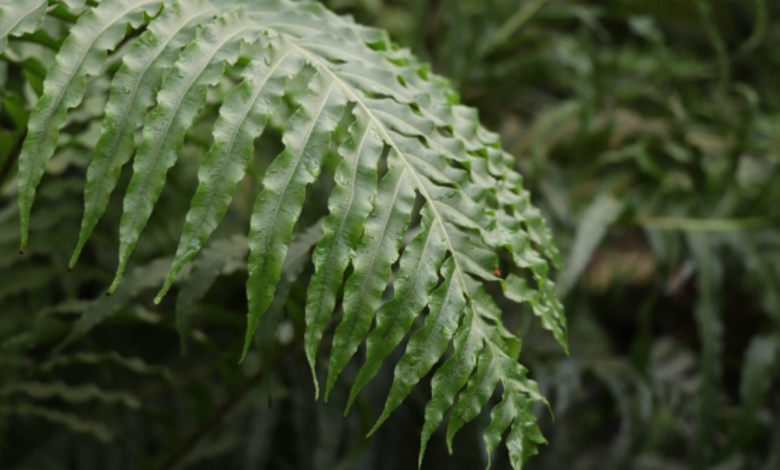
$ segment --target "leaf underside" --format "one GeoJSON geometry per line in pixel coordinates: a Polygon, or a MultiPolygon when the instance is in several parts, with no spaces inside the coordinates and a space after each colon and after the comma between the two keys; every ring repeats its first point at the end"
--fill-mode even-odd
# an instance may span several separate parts
{"type": "MultiPolygon", "coordinates": [[[[71,262],[73,266],[105,209],[124,165],[133,160],[133,176],[126,193],[120,229],[120,260],[112,291],[116,289],[190,129],[198,121],[209,89],[225,81],[225,69],[243,57],[248,65],[221,107],[213,132],[214,142],[199,168],[199,181],[169,274],[158,297],[158,302],[209,239],[227,211],[236,188],[252,162],[255,140],[265,131],[296,77],[310,77],[304,91],[291,96],[297,107],[282,130],[284,149],[267,168],[254,209],[247,241],[217,250],[243,255],[248,244],[248,324],[242,357],[246,357],[255,332],[272,305],[309,186],[319,178],[323,163],[335,151],[338,164],[320,239],[313,250],[314,273],[307,293],[305,349],[316,384],[318,348],[337,308],[343,312],[333,336],[325,393],[326,399],[342,371],[365,340],[366,357],[352,390],[347,408],[409,333],[419,315],[426,318],[409,338],[376,429],[440,360],[445,360],[432,376],[432,397],[426,408],[420,460],[428,440],[449,410],[448,441],[501,390],[501,400],[493,407],[484,442],[491,453],[505,435],[512,465],[519,469],[544,441],[530,406],[545,399],[518,360],[521,341],[506,329],[489,284],[501,287],[507,299],[527,306],[566,349],[566,321],[549,272],[561,263],[550,232],[514,168],[514,158],[501,149],[499,137],[480,126],[476,111],[461,105],[450,85],[381,32],[336,16],[317,3],[281,1],[105,0],[83,13],[62,46],[44,84],[43,94],[31,117],[20,159],[18,185],[24,249],[33,200],[68,114],[86,96],[86,78],[102,74],[109,52],[117,48],[130,28],[146,28],[127,51],[113,79],[102,130],[87,176],[83,227],[71,262]],[[342,140],[336,129],[345,118],[351,123],[342,140]],[[137,149],[133,137],[143,124],[143,137],[137,149]],[[393,295],[383,303],[383,295],[390,284],[393,295]]],[[[46,2],[32,12],[32,2],[16,0],[0,7],[0,48],[12,37],[34,30],[45,13],[46,2]]],[[[187,290],[186,301],[192,303],[200,292],[187,290]]],[[[186,335],[186,317],[180,315],[180,327],[186,335]]]]}

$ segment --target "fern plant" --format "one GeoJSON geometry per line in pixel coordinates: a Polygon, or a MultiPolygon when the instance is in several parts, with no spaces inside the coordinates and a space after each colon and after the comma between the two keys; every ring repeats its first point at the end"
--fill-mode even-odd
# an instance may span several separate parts
{"type": "Polygon", "coordinates": [[[462,106],[449,84],[405,50],[397,47],[383,31],[356,25],[351,19],[336,16],[318,4],[280,0],[177,0],[102,0],[97,6],[80,1],[10,0],[0,5],[0,51],[11,40],[32,38],[47,13],[77,19],[47,74],[20,153],[17,183],[24,252],[36,190],[58,145],[59,132],[87,92],[89,78],[114,73],[102,127],[87,173],[81,234],[69,265],[73,268],[106,208],[124,165],[133,159],[133,176],[126,193],[119,231],[119,266],[109,294],[119,285],[134,248],[162,192],[168,170],[174,166],[185,139],[206,104],[209,90],[225,82],[225,68],[243,66],[242,79],[224,99],[213,132],[214,140],[199,169],[199,181],[169,274],[156,300],[160,300],[218,226],[253,155],[255,139],[265,131],[285,98],[298,105],[281,130],[285,150],[270,163],[254,208],[248,237],[247,328],[242,357],[246,357],[263,315],[271,305],[297,221],[306,201],[306,188],[319,178],[323,161],[333,153],[339,160],[322,236],[313,251],[314,274],[307,293],[305,349],[316,385],[319,343],[336,310],[342,315],[334,334],[324,394],[326,401],[338,377],[365,339],[366,359],[351,390],[347,411],[363,387],[374,377],[386,357],[403,342],[415,319],[427,309],[424,325],[409,338],[376,429],[452,347],[451,354],[432,376],[432,397],[426,408],[420,462],[429,438],[449,409],[448,445],[461,427],[476,417],[500,384],[503,400],[494,407],[484,437],[489,455],[505,436],[512,465],[519,469],[544,441],[531,408],[535,402],[546,402],[518,359],[521,342],[505,326],[493,294],[497,286],[509,300],[528,305],[566,349],[566,321],[549,273],[559,257],[543,217],[531,204],[511,156],[502,150],[498,136],[481,127],[475,110],[462,106]],[[307,78],[306,90],[299,94],[287,84],[307,78]],[[122,61],[115,73],[109,65],[109,55],[122,61]],[[339,124],[348,122],[345,139],[338,139],[339,124]],[[383,295],[391,284],[393,297],[383,303],[383,295]],[[140,145],[134,145],[141,127],[140,145]]]}

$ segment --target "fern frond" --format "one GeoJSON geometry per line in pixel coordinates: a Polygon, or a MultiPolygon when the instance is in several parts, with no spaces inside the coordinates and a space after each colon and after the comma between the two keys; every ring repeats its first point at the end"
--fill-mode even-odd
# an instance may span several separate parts
{"type": "Polygon", "coordinates": [[[394,286],[395,295],[392,300],[382,305],[376,313],[376,326],[367,339],[367,358],[359,372],[351,393],[347,410],[362,388],[376,375],[382,362],[400,343],[410,328],[414,320],[427,304],[438,281],[438,269],[446,255],[444,241],[438,227],[432,223],[432,217],[427,209],[424,209],[422,225],[424,230],[409,244],[401,261],[401,265],[394,286]]]}
{"type": "MultiPolygon", "coordinates": [[[[240,83],[227,95],[214,129],[214,143],[201,164],[198,189],[193,198],[175,258],[158,297],[158,302],[219,225],[252,159],[254,142],[266,129],[286,93],[298,105],[281,130],[285,149],[267,168],[253,213],[249,236],[248,323],[242,357],[246,357],[259,324],[270,330],[279,321],[263,317],[272,305],[309,185],[318,179],[323,163],[334,147],[338,164],[328,214],[313,256],[314,270],[306,301],[306,354],[317,385],[317,350],[344,290],[341,321],[335,329],[325,390],[326,400],[341,372],[366,338],[367,356],[351,392],[347,410],[390,353],[401,344],[419,315],[428,310],[423,327],[412,334],[395,374],[385,407],[372,432],[403,402],[414,386],[442,359],[451,343],[455,351],[433,375],[431,400],[426,408],[420,457],[449,409],[448,443],[462,426],[476,417],[500,386],[504,398],[491,410],[492,421],[484,436],[491,452],[506,432],[511,461],[519,469],[543,441],[530,406],[544,399],[518,359],[521,341],[503,326],[502,313],[485,284],[494,282],[512,302],[527,304],[566,349],[566,321],[549,271],[561,264],[548,226],[524,189],[512,156],[502,150],[499,137],[481,127],[476,111],[457,104],[457,93],[406,50],[397,48],[385,33],[334,15],[319,4],[281,0],[230,0],[208,5],[205,0],[183,0],[166,6],[128,53],[114,79],[102,135],[88,175],[85,218],[74,261],[105,208],[120,171],[133,152],[133,135],[149,106],[157,105],[145,118],[143,140],[137,152],[120,227],[120,261],[112,291],[117,287],[136,243],[151,214],[186,136],[205,104],[207,90],[223,79],[225,64],[235,64],[242,53],[251,51],[240,83]],[[195,34],[193,26],[216,14],[181,53],[178,49],[195,34]],[[304,93],[287,89],[289,80],[309,79],[304,93]],[[392,285],[392,299],[381,303],[397,261],[399,268],[392,285]],[[343,120],[351,121],[344,141],[334,143],[343,120]],[[259,42],[261,47],[241,48],[242,42],[259,42]]],[[[109,25],[139,25],[138,12],[154,13],[155,1],[106,0],[82,17],[60,53],[34,117],[21,161],[19,195],[25,241],[32,199],[67,113],[83,96],[83,78],[93,74],[122,36],[109,25]],[[97,10],[109,34],[93,29],[97,10]],[[90,66],[64,65],[63,57],[79,58],[90,66]]],[[[102,313],[88,311],[74,329],[71,340],[117,309],[111,306],[102,313]]],[[[159,278],[155,275],[137,281],[140,290],[159,278]]],[[[204,274],[204,287],[213,282],[214,272],[204,274]]],[[[222,247],[242,254],[246,245],[222,247]]],[[[200,293],[184,296],[179,301],[192,302],[200,293]]]]}
{"type": "Polygon", "coordinates": [[[357,350],[360,343],[370,327],[374,315],[391,275],[391,267],[398,257],[401,244],[408,225],[415,196],[407,170],[398,163],[391,160],[389,171],[380,184],[374,210],[365,225],[364,233],[352,262],[354,271],[345,283],[343,304],[344,316],[334,335],[327,381],[326,398],[335,383],[337,377],[357,350]]]}
{"type": "MultiPolygon", "coordinates": [[[[282,267],[282,275],[272,303],[267,314],[263,315],[258,325],[258,331],[256,337],[261,367],[266,371],[270,370],[277,341],[277,334],[283,319],[284,308],[294,284],[302,274],[307,264],[311,250],[323,238],[323,221],[322,219],[296,235],[290,245],[286,258],[282,267]]],[[[270,387],[270,380],[267,385],[270,387]]]]}

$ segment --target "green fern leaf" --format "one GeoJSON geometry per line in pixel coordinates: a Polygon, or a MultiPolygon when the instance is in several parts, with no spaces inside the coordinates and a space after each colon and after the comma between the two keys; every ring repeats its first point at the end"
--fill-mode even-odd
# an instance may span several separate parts
{"type": "MultiPolygon", "coordinates": [[[[455,332],[458,328],[459,321],[465,311],[466,301],[453,278],[454,261],[451,257],[443,265],[440,273],[445,281],[430,295],[430,312],[426,319],[424,326],[411,337],[405,353],[395,368],[394,379],[382,414],[374,427],[375,431],[404,400],[419,381],[428,373],[444,354],[455,332]]],[[[351,396],[350,405],[355,397],[351,396]]]]}
{"type": "MultiPolygon", "coordinates": [[[[267,343],[278,317],[264,318],[277,293],[289,247],[310,185],[318,179],[322,163],[335,146],[340,162],[326,220],[313,257],[315,272],[307,293],[305,350],[316,382],[317,349],[344,289],[343,314],[334,334],[325,392],[326,400],[338,377],[367,336],[367,356],[351,392],[347,409],[406,335],[419,314],[428,309],[423,327],[411,336],[375,430],[445,354],[451,342],[455,351],[433,375],[431,400],[426,407],[420,459],[431,436],[451,408],[447,440],[479,413],[500,384],[504,399],[494,408],[484,441],[492,452],[505,432],[513,466],[519,469],[543,441],[530,406],[544,399],[519,362],[520,342],[504,325],[501,312],[484,283],[500,284],[508,300],[528,305],[566,349],[566,322],[555,284],[549,280],[550,265],[560,269],[560,257],[541,213],[532,206],[510,154],[501,150],[499,137],[480,126],[476,111],[460,105],[448,83],[390,41],[386,33],[335,16],[319,4],[281,0],[231,0],[213,4],[222,15],[206,26],[180,54],[178,48],[211,13],[204,2],[184,0],[167,8],[130,51],[114,79],[104,130],[88,178],[85,219],[74,260],[103,211],[120,169],[132,154],[132,137],[149,105],[158,103],[146,118],[120,225],[120,262],[111,291],[116,288],[186,136],[205,104],[207,90],[223,78],[225,63],[234,64],[242,53],[241,41],[262,40],[262,49],[251,48],[242,82],[227,96],[214,130],[215,141],[198,170],[200,183],[188,213],[177,253],[157,301],[161,297],[218,226],[251,160],[254,140],[265,130],[286,92],[299,106],[282,128],[284,151],[269,165],[252,217],[249,237],[248,322],[242,357],[246,356],[259,324],[267,343]],[[314,71],[305,92],[285,90],[288,79],[302,79],[304,66],[314,71]],[[332,143],[345,110],[353,114],[346,141],[332,143]],[[420,229],[400,255],[416,206],[421,207],[420,229]],[[396,262],[400,260],[391,300],[381,304],[396,262]],[[499,271],[499,253],[507,254],[507,275],[499,271]],[[153,89],[167,69],[171,69],[155,97],[153,89]],[[135,101],[122,97],[126,85],[135,101]],[[378,183],[380,168],[388,168],[378,183]]],[[[19,191],[24,242],[32,199],[68,108],[76,105],[83,94],[82,78],[97,73],[96,67],[64,66],[60,59],[54,67],[30,129],[37,137],[22,154],[19,191]]],[[[111,41],[96,41],[103,33],[91,29],[93,46],[80,31],[95,22],[96,10],[111,17],[116,25],[139,23],[120,9],[130,1],[108,0],[85,13],[58,56],[98,57],[100,64],[123,35],[112,29],[111,41]]],[[[117,290],[118,303],[89,310],[75,326],[69,341],[121,308],[121,300],[154,282],[156,275],[133,281],[126,295],[117,290]]]]}
{"type": "Polygon", "coordinates": [[[347,281],[344,289],[343,318],[334,335],[329,367],[326,391],[326,400],[338,376],[349,360],[354,355],[368,330],[391,274],[391,267],[398,257],[398,252],[410,219],[410,215],[414,201],[414,191],[407,171],[396,158],[389,161],[391,166],[387,174],[380,183],[374,211],[367,220],[364,233],[353,260],[354,271],[347,281]]]}
{"type": "MultiPolygon", "coordinates": [[[[477,351],[481,346],[478,332],[475,325],[476,321],[474,310],[468,309],[463,323],[458,329],[454,338],[454,353],[436,372],[432,379],[432,386],[431,399],[425,408],[425,420],[422,432],[421,446],[419,456],[419,465],[421,465],[429,439],[442,422],[445,412],[453,405],[457,393],[467,382],[477,364],[477,351]]],[[[383,413],[383,417],[389,415],[387,408],[383,413]]],[[[381,422],[380,421],[375,426],[374,431],[381,422]]],[[[462,291],[458,291],[462,297],[462,291]]]]}
{"type": "Polygon", "coordinates": [[[338,153],[343,159],[336,172],[336,186],[329,200],[330,215],[324,221],[324,237],[318,244],[313,257],[315,272],[310,282],[307,294],[305,347],[315,384],[315,395],[319,395],[319,386],[315,368],[317,352],[325,327],[336,305],[338,291],[351,258],[350,252],[354,249],[361,237],[365,221],[371,209],[377,190],[377,162],[383,150],[383,142],[358,108],[353,111],[356,119],[349,129],[349,137],[340,148],[338,153]]]}
{"type": "Polygon", "coordinates": [[[80,103],[86,90],[86,78],[98,74],[105,63],[107,52],[115,48],[123,37],[127,24],[137,27],[143,23],[144,16],[158,10],[163,0],[106,0],[94,9],[89,9],[79,20],[57,55],[44,83],[44,93],[30,116],[28,131],[19,160],[18,187],[22,233],[21,250],[25,249],[27,242],[30,212],[37,187],[44,173],[46,165],[56,149],[60,129],[65,123],[67,111],[80,103]]]}
{"type": "Polygon", "coordinates": [[[288,77],[297,75],[303,66],[303,61],[284,40],[280,40],[278,49],[275,44],[269,44],[262,53],[255,58],[244,73],[244,82],[233,90],[226,100],[214,129],[215,142],[205,157],[199,172],[200,183],[188,213],[176,257],[166,283],[157,298],[158,303],[182,269],[202,247],[226,212],[236,186],[244,176],[253,152],[253,141],[261,134],[282,98],[288,77]]]}
{"type": "Polygon", "coordinates": [[[120,246],[119,265],[115,279],[109,292],[113,292],[119,283],[132,251],[151,214],[164,185],[167,171],[174,165],[184,141],[185,133],[199,115],[206,101],[208,88],[217,84],[223,75],[225,63],[234,63],[238,58],[242,40],[254,41],[257,34],[256,28],[240,9],[226,14],[212,21],[184,51],[167,76],[157,97],[157,107],[150,114],[144,125],[144,137],[134,161],[134,174],[128,188],[124,203],[124,211],[120,226],[120,246]]]}
{"type": "Polygon", "coordinates": [[[513,388],[507,386],[504,390],[502,401],[491,410],[491,422],[484,434],[488,457],[488,470],[490,466],[490,456],[500,443],[505,432],[512,426],[508,439],[508,445],[513,465],[517,468],[521,467],[527,459],[526,455],[533,453],[536,444],[543,444],[545,440],[536,426],[536,420],[530,409],[532,402],[517,394],[513,388]]]}
{"type": "Polygon", "coordinates": [[[443,238],[437,226],[433,225],[429,211],[423,209],[423,231],[410,243],[401,259],[400,269],[395,282],[393,299],[380,307],[376,314],[376,326],[367,339],[367,358],[359,372],[351,392],[347,411],[361,389],[376,375],[382,362],[398,345],[411,327],[414,320],[427,304],[431,294],[438,281],[437,271],[446,254],[443,238]]]}
{"type": "Polygon", "coordinates": [[[248,324],[242,361],[246,356],[259,321],[271,303],[295,224],[304,202],[306,186],[316,180],[319,175],[322,162],[330,150],[331,134],[335,131],[347,103],[346,97],[324,73],[317,73],[313,78],[308,90],[299,107],[289,120],[283,139],[287,149],[276,158],[269,168],[263,181],[264,190],[258,197],[252,218],[250,236],[249,280],[247,286],[249,305],[248,324]]]}
{"type": "Polygon", "coordinates": [[[578,227],[574,244],[567,266],[560,279],[562,291],[567,291],[572,288],[589,263],[594,253],[605,237],[609,228],[618,218],[625,209],[624,204],[609,195],[602,195],[593,201],[586,210],[578,227]]]}
{"type": "Polygon", "coordinates": [[[164,10],[160,17],[152,22],[123,59],[123,65],[113,79],[100,139],[96,145],[87,175],[87,182],[85,190],[85,210],[78,242],[69,265],[73,269],[83,248],[106,208],[111,194],[116,186],[122,168],[133,154],[135,131],[142,122],[146,110],[154,104],[155,89],[162,81],[164,73],[179,54],[179,49],[193,39],[196,25],[217,11],[205,0],[195,0],[184,3],[179,2],[164,10]]]}
{"type": "Polygon", "coordinates": [[[519,469],[523,467],[530,457],[538,453],[538,445],[547,444],[536,423],[536,418],[530,410],[530,403],[527,403],[520,408],[513,410],[514,420],[506,443],[513,468],[519,469]]]}
{"type": "MultiPolygon", "coordinates": [[[[304,271],[312,249],[323,237],[323,220],[320,220],[297,235],[291,243],[282,268],[282,275],[272,303],[267,314],[263,315],[258,325],[258,331],[256,337],[256,341],[259,353],[261,367],[266,371],[270,371],[274,352],[276,347],[278,331],[284,316],[284,308],[294,284],[304,271]]],[[[271,386],[271,382],[267,380],[267,387],[271,386]]]]}
{"type": "Polygon", "coordinates": [[[452,453],[452,440],[459,429],[464,425],[474,419],[480,412],[483,406],[487,403],[499,381],[499,374],[500,366],[491,348],[485,348],[479,355],[477,370],[470,378],[465,390],[461,393],[458,401],[451,412],[447,428],[447,443],[450,453],[452,453]]]}
{"type": "Polygon", "coordinates": [[[46,0],[13,0],[9,3],[0,5],[0,53],[4,52],[7,45],[9,36],[18,36],[35,31],[45,15],[47,4],[46,0]]]}

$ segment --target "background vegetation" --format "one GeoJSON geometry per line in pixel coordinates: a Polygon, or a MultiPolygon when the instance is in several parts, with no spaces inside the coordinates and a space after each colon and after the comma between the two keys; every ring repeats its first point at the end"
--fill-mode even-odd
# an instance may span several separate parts
{"type": "MultiPolygon", "coordinates": [[[[536,410],[549,445],[527,465],[533,469],[780,469],[780,398],[776,373],[780,348],[780,86],[780,5],[770,1],[702,0],[330,0],[327,6],[383,28],[453,81],[465,103],[479,108],[483,123],[500,133],[552,227],[566,263],[557,280],[568,312],[571,355],[567,358],[531,316],[506,311],[508,326],[523,338],[523,358],[555,409],[555,423],[542,409],[536,410]]],[[[406,469],[416,464],[426,387],[419,387],[372,439],[363,438],[381,410],[392,376],[393,360],[364,391],[349,418],[340,418],[357,364],[352,364],[328,404],[312,401],[313,388],[302,346],[304,299],[311,239],[299,236],[288,267],[287,295],[273,307],[288,314],[275,339],[259,345],[275,349],[266,372],[255,355],[238,367],[245,311],[246,241],[242,237],[265,165],[281,150],[271,137],[259,140],[250,178],[243,181],[219,233],[174,294],[156,306],[150,301],[166,274],[181,231],[182,217],[194,192],[197,165],[211,143],[206,138],[224,94],[213,92],[204,120],[188,134],[187,144],[138,247],[130,273],[114,296],[103,296],[116,266],[116,233],[122,201],[115,196],[74,272],[67,274],[67,263],[79,231],[85,168],[99,133],[108,78],[93,79],[86,102],[71,114],[58,151],[41,186],[28,254],[18,256],[18,211],[15,200],[15,160],[29,113],[53,55],[42,42],[59,40],[67,31],[67,20],[52,21],[47,36],[13,43],[0,62],[0,337],[0,466],[4,469],[118,469],[197,468],[406,469]],[[77,316],[99,311],[104,320],[83,338],[57,351],[77,316]],[[180,353],[175,310],[190,311],[192,327],[187,355],[180,353]]],[[[486,412],[457,436],[454,456],[449,457],[442,432],[432,438],[423,468],[472,469],[486,466],[481,433],[490,417],[486,412]]],[[[322,212],[303,213],[301,226],[315,226],[322,212]]],[[[510,468],[502,449],[493,459],[493,468],[510,468]]],[[[311,200],[331,190],[325,183],[313,186],[311,200]]]]}

